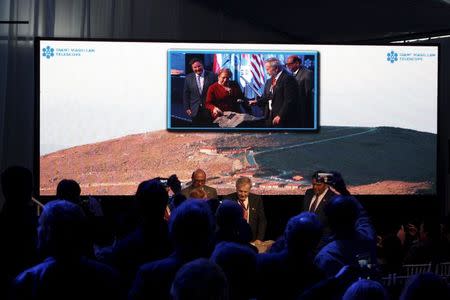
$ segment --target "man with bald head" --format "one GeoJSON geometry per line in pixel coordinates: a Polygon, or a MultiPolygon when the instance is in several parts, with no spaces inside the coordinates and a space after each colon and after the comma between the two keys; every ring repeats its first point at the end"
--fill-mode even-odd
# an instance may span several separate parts
{"type": "Polygon", "coordinates": [[[206,175],[205,171],[201,169],[196,169],[192,174],[192,180],[190,185],[181,191],[181,192],[186,198],[190,198],[190,195],[193,190],[198,189],[203,190],[206,194],[206,198],[209,199],[216,199],[217,197],[217,192],[215,188],[206,185],[206,175]]]}
{"type": "Polygon", "coordinates": [[[297,82],[299,91],[298,96],[298,107],[299,111],[298,120],[298,126],[302,128],[314,128],[314,108],[313,101],[314,103],[313,90],[314,83],[313,76],[313,72],[309,70],[302,65],[302,60],[296,55],[290,55],[286,60],[285,65],[291,72],[297,82]]]}

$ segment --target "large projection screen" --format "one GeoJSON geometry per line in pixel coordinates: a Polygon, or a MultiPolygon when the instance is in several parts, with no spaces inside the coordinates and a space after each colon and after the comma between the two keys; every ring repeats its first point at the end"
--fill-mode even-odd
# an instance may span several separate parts
{"type": "MultiPolygon", "coordinates": [[[[54,195],[59,181],[67,177],[79,181],[84,195],[132,195],[141,181],[158,176],[167,177],[176,173],[184,185],[189,182],[193,170],[201,168],[207,171],[208,185],[216,187],[220,195],[232,192],[237,178],[244,176],[252,177],[254,193],[276,195],[303,194],[311,183],[311,174],[317,170],[342,172],[352,194],[408,195],[436,193],[436,164],[438,77],[438,47],[409,45],[324,45],[187,43],[67,40],[42,39],[38,41],[39,159],[39,195],[54,195]],[[264,60],[274,56],[284,64],[289,55],[298,55],[314,79],[312,91],[311,127],[290,128],[201,128],[183,125],[190,122],[183,105],[183,89],[191,69],[189,59],[198,56],[202,61],[204,69],[215,72],[218,66],[232,69],[233,79],[249,99],[256,96],[249,89],[252,79],[249,57],[254,54],[264,60]],[[180,131],[174,123],[175,119],[184,122],[180,131]]],[[[263,74],[264,82],[271,77],[263,74]]]]}

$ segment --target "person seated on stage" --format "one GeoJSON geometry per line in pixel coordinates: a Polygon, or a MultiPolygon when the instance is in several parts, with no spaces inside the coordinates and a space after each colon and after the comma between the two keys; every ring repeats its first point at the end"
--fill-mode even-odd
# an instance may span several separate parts
{"type": "Polygon", "coordinates": [[[46,204],[39,219],[38,236],[38,248],[47,258],[41,263],[22,272],[15,278],[11,299],[123,299],[125,295],[117,272],[109,266],[87,258],[83,255],[86,244],[86,217],[81,207],[68,201],[62,200],[55,200],[46,204]]]}
{"type": "Polygon", "coordinates": [[[236,192],[228,195],[223,198],[236,201],[242,206],[244,219],[248,222],[251,228],[252,232],[253,238],[256,242],[260,242],[264,240],[265,233],[267,224],[264,208],[263,202],[260,195],[254,194],[250,192],[252,185],[250,178],[246,177],[240,177],[236,182],[236,192]]]}
{"type": "Polygon", "coordinates": [[[222,68],[218,74],[218,82],[211,85],[208,89],[206,99],[206,107],[210,112],[213,119],[215,119],[223,115],[224,111],[240,112],[240,107],[237,99],[244,99],[244,96],[239,86],[236,82],[230,80],[232,76],[231,70],[227,68],[222,68]]]}
{"type": "Polygon", "coordinates": [[[215,188],[207,186],[206,183],[206,175],[205,171],[201,169],[198,169],[192,173],[192,178],[191,185],[190,185],[182,190],[181,189],[181,194],[182,194],[187,198],[191,198],[190,194],[194,189],[199,188],[206,192],[207,196],[207,199],[216,199],[217,197],[217,192],[215,188]]]}

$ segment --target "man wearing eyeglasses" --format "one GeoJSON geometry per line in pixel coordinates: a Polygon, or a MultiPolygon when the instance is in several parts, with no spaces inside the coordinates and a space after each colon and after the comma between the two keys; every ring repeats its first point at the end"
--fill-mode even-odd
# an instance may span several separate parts
{"type": "Polygon", "coordinates": [[[205,171],[201,169],[196,169],[192,174],[192,180],[190,185],[181,191],[181,195],[182,193],[186,198],[190,198],[191,196],[190,195],[192,191],[197,189],[199,190],[203,190],[206,194],[206,199],[217,199],[217,191],[215,188],[207,186],[206,183],[206,175],[205,171]]]}
{"type": "Polygon", "coordinates": [[[302,65],[302,60],[296,55],[290,55],[286,60],[285,65],[291,72],[297,81],[299,93],[298,102],[299,113],[298,120],[298,126],[302,128],[314,128],[314,108],[313,103],[314,99],[313,94],[313,88],[314,84],[313,77],[313,72],[309,70],[302,65]]]}

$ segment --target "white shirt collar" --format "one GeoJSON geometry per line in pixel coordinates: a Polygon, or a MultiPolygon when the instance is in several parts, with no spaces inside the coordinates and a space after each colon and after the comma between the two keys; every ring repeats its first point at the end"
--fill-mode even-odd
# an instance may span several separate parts
{"type": "Polygon", "coordinates": [[[279,80],[278,79],[283,71],[282,69],[275,77],[275,80],[279,80]]]}
{"type": "MultiPolygon", "coordinates": [[[[329,188],[328,186],[322,193],[317,196],[317,202],[315,204],[315,211],[319,205],[322,201],[326,193],[328,192],[329,188]]],[[[314,195],[311,202],[310,206],[310,210],[312,205],[313,204],[316,197],[315,193],[314,195]]]]}

